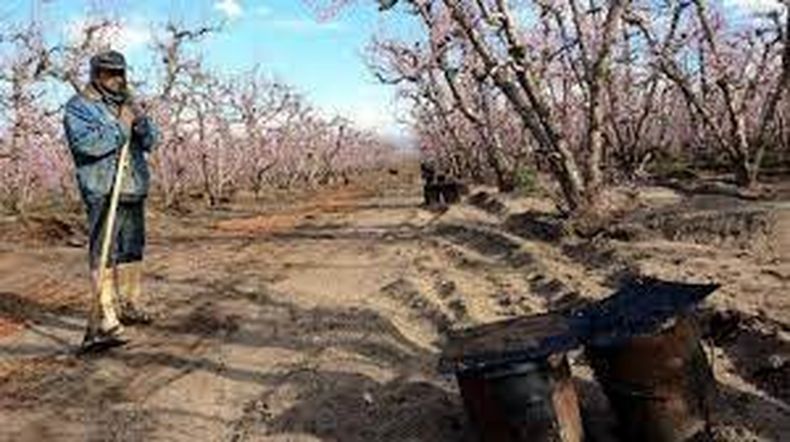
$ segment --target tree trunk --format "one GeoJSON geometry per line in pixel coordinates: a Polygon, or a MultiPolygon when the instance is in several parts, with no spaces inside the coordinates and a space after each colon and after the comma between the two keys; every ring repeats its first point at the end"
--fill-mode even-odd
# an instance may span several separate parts
{"type": "Polygon", "coordinates": [[[755,183],[756,171],[759,170],[759,166],[753,163],[751,158],[748,139],[746,134],[744,118],[742,114],[733,117],[733,139],[735,155],[732,156],[736,163],[733,166],[736,182],[739,186],[747,189],[753,187],[755,183]]]}
{"type": "Polygon", "coordinates": [[[735,164],[733,165],[735,180],[736,184],[740,187],[747,189],[754,187],[756,185],[759,168],[755,165],[750,163],[747,155],[739,155],[735,160],[735,164]]]}
{"type": "Polygon", "coordinates": [[[565,200],[568,205],[568,212],[575,212],[584,211],[589,203],[596,199],[592,194],[585,198],[585,189],[580,172],[575,161],[571,155],[556,155],[556,159],[550,159],[549,163],[553,170],[553,174],[560,184],[563,194],[565,200]]]}

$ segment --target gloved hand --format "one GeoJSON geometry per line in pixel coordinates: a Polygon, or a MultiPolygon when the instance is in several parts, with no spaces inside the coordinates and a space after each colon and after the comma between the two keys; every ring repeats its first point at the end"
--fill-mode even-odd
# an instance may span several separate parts
{"type": "Polygon", "coordinates": [[[132,123],[132,136],[144,136],[148,133],[150,129],[149,125],[150,123],[149,118],[145,115],[140,115],[135,118],[132,123]]]}

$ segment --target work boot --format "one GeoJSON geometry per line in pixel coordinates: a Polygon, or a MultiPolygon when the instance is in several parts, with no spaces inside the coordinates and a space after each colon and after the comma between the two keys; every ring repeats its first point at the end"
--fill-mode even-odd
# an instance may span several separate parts
{"type": "Polygon", "coordinates": [[[147,325],[152,323],[153,317],[140,307],[140,301],[142,290],[142,262],[136,262],[119,264],[117,268],[118,297],[120,314],[119,315],[120,322],[124,325],[147,325]]]}
{"type": "Polygon", "coordinates": [[[93,272],[94,301],[89,318],[88,325],[80,350],[81,353],[90,353],[99,352],[122,345],[129,341],[123,337],[123,328],[116,314],[113,303],[115,298],[115,286],[112,272],[108,270],[99,278],[98,271],[93,272]]]}
{"type": "Polygon", "coordinates": [[[96,329],[94,330],[89,329],[86,333],[80,348],[80,353],[97,353],[117,347],[125,345],[129,341],[124,335],[122,324],[119,324],[107,330],[96,329]]]}

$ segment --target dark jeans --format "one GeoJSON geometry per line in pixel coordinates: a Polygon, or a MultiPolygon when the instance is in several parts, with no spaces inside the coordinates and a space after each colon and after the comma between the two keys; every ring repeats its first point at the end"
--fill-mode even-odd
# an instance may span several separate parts
{"type": "MultiPolygon", "coordinates": [[[[126,200],[122,199],[118,206],[114,229],[113,242],[109,259],[108,267],[118,263],[128,263],[142,260],[145,243],[144,199],[137,198],[126,200]]],[[[109,197],[86,202],[89,230],[89,256],[91,269],[98,269],[100,257],[104,233],[104,225],[109,207],[109,197]]]]}

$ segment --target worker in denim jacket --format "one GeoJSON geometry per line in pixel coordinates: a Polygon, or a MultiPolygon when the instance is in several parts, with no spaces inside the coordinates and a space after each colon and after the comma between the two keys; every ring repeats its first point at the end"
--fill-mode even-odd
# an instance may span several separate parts
{"type": "Polygon", "coordinates": [[[147,324],[152,319],[140,306],[143,253],[145,241],[144,207],[149,188],[150,176],[146,156],[157,144],[158,130],[143,108],[132,102],[126,80],[126,61],[121,53],[109,51],[94,56],[90,62],[90,84],[80,93],[70,99],[65,108],[64,124],[67,141],[75,163],[79,189],[86,208],[90,234],[89,251],[94,291],[94,301],[83,345],[85,349],[112,347],[125,343],[122,325],[147,324]],[[113,270],[106,272],[102,281],[98,280],[99,257],[106,218],[120,151],[127,141],[130,143],[113,237],[112,252],[108,264],[113,270]],[[100,292],[111,291],[116,306],[110,311],[98,304],[100,292]]]}

